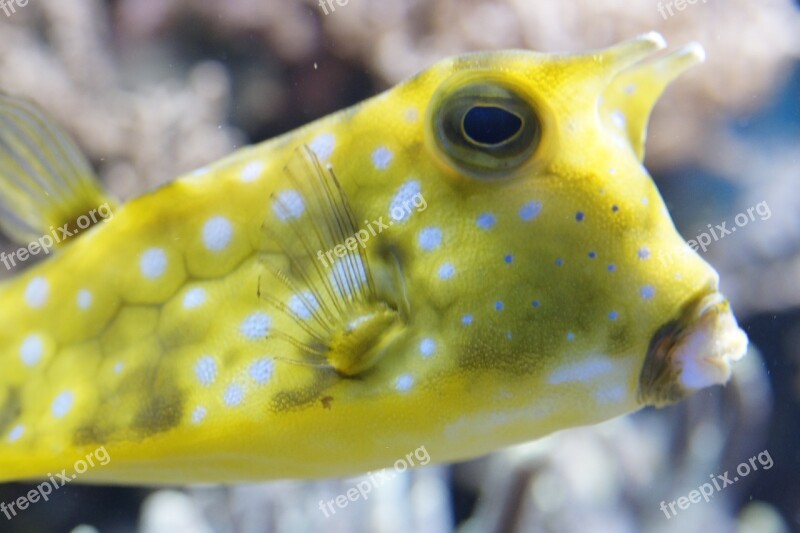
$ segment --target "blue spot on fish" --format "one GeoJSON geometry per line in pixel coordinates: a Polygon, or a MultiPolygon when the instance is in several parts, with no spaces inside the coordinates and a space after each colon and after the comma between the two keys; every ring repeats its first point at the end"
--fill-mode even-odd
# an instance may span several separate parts
{"type": "Polygon", "coordinates": [[[383,170],[387,168],[390,164],[393,158],[393,154],[387,147],[381,146],[374,150],[371,156],[374,167],[379,170],[383,170]]]}
{"type": "Polygon", "coordinates": [[[519,211],[519,215],[522,221],[530,221],[536,218],[539,214],[541,210],[542,206],[541,202],[535,201],[530,201],[522,206],[519,211]]]}
{"type": "Polygon", "coordinates": [[[651,285],[646,285],[642,287],[640,292],[642,297],[647,300],[651,299],[654,297],[655,293],[655,288],[651,285]]]}
{"type": "Polygon", "coordinates": [[[421,230],[418,235],[418,243],[421,248],[426,251],[431,251],[439,247],[442,241],[442,232],[440,228],[436,227],[429,227],[421,230]]]}
{"type": "Polygon", "coordinates": [[[436,343],[433,339],[429,338],[424,338],[420,343],[419,349],[422,356],[427,358],[434,354],[436,347],[436,343]]]}
{"type": "Polygon", "coordinates": [[[441,280],[449,280],[454,276],[455,272],[455,267],[450,263],[444,263],[439,269],[438,274],[441,280]]]}
{"type": "Polygon", "coordinates": [[[494,214],[490,213],[484,213],[477,217],[477,223],[478,227],[485,230],[489,230],[495,225],[496,221],[494,214]]]}

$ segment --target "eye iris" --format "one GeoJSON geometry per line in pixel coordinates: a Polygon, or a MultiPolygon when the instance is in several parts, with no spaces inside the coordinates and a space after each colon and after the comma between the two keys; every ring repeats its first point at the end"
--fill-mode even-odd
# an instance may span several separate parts
{"type": "Polygon", "coordinates": [[[523,124],[522,119],[516,115],[499,107],[491,106],[474,106],[468,110],[463,119],[463,130],[468,139],[476,144],[487,145],[495,145],[500,144],[515,136],[521,129],[523,124]]]}

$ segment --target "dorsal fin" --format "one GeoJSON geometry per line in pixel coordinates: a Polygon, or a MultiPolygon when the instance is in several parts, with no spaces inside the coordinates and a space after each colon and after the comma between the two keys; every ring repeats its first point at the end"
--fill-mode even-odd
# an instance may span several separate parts
{"type": "MultiPolygon", "coordinates": [[[[97,179],[86,160],[68,135],[34,105],[18,99],[0,95],[0,229],[13,240],[21,244],[33,242],[43,236],[54,234],[67,223],[70,232],[75,234],[76,222],[80,219],[83,232],[84,220],[91,221],[91,225],[109,217],[97,212],[101,208],[110,215],[115,205],[101,190],[97,179]]],[[[52,239],[56,245],[68,242],[60,239],[52,239]]]]}
{"type": "Polygon", "coordinates": [[[303,146],[296,151],[285,169],[286,187],[281,187],[271,196],[273,215],[264,225],[269,238],[275,241],[283,252],[282,264],[268,264],[267,270],[274,281],[288,288],[296,297],[294,309],[289,308],[266,291],[261,290],[261,296],[271,305],[294,319],[299,333],[279,335],[307,353],[306,364],[332,367],[342,375],[352,376],[368,369],[383,355],[388,344],[404,322],[405,311],[379,293],[374,270],[362,243],[371,235],[366,229],[360,229],[348,199],[330,164],[324,168],[310,147],[303,146]]]}

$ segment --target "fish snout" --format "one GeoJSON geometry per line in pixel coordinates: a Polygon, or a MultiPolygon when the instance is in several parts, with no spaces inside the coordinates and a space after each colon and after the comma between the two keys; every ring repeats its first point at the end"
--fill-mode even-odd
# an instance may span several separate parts
{"type": "Polygon", "coordinates": [[[740,329],[727,301],[720,292],[713,291],[691,301],[684,309],[679,318],[664,325],[652,337],[639,380],[638,398],[641,404],[660,406],[676,402],[698,390],[713,385],[726,383],[731,376],[731,363],[742,358],[747,350],[748,340],[746,334],[740,329]]]}

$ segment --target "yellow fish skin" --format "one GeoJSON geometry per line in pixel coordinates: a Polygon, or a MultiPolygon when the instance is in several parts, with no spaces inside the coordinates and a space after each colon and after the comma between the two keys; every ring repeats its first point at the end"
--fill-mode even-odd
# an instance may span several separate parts
{"type": "MultiPolygon", "coordinates": [[[[59,164],[58,140],[37,146],[20,141],[18,124],[42,124],[5,100],[0,108],[0,131],[16,156],[0,155],[0,225],[21,244],[107,201],[114,214],[59,245],[48,257],[0,286],[0,481],[42,478],[105,446],[111,461],[81,474],[78,481],[102,483],[186,483],[339,476],[385,467],[423,444],[434,462],[459,461],[569,427],[595,423],[650,405],[665,405],[730,377],[730,363],[745,355],[747,340],[718,289],[718,275],[680,238],[642,161],[648,114],[669,81],[703,58],[698,44],[649,61],[665,44],[658,34],[647,34],[602,50],[574,55],[511,51],[477,53],[444,60],[385,93],[275,139],[242,150],[119,207],[99,193],[87,170],[79,170],[81,188],[44,180],[59,191],[57,205],[46,204],[33,176],[59,164]],[[20,224],[20,217],[39,204],[42,211],[20,224]]],[[[31,140],[39,129],[25,126],[31,140]]]]}

